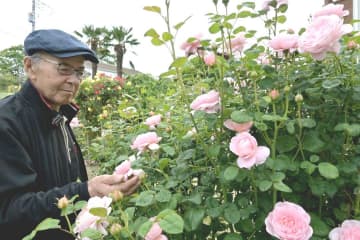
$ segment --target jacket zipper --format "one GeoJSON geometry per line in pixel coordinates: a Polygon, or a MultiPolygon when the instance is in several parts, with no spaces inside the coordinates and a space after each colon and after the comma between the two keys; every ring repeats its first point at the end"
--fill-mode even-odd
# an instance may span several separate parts
{"type": "Polygon", "coordinates": [[[71,159],[70,152],[71,151],[69,145],[69,139],[68,134],[66,130],[65,121],[66,123],[67,119],[64,115],[61,122],[60,120],[60,126],[64,140],[66,151],[69,163],[71,163],[71,159]]]}

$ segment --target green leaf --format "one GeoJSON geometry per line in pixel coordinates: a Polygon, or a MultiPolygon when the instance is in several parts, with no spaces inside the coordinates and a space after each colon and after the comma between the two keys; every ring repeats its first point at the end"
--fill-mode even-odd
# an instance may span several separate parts
{"type": "Polygon", "coordinates": [[[236,122],[239,123],[244,123],[249,122],[253,120],[254,119],[245,112],[243,111],[235,111],[231,113],[231,119],[236,122]]]}
{"type": "Polygon", "coordinates": [[[276,172],[271,175],[271,180],[274,182],[281,182],[284,178],[285,180],[286,175],[282,172],[276,172]]]}
{"type": "Polygon", "coordinates": [[[360,135],[360,124],[352,124],[347,128],[347,132],[350,136],[355,137],[360,135]]]}
{"type": "Polygon", "coordinates": [[[151,205],[153,201],[154,197],[154,191],[142,191],[138,197],[137,196],[136,202],[136,206],[140,206],[145,207],[151,205]]]}
{"type": "Polygon", "coordinates": [[[330,79],[332,80],[327,80],[323,81],[322,86],[323,88],[328,89],[329,89],[337,87],[341,84],[342,84],[342,81],[338,79],[330,79]]]}
{"type": "Polygon", "coordinates": [[[226,220],[227,221],[232,224],[236,224],[240,219],[241,217],[240,212],[238,208],[235,204],[232,203],[225,207],[224,212],[224,217],[226,220]]]}
{"type": "Polygon", "coordinates": [[[259,183],[259,187],[260,191],[264,192],[270,189],[272,185],[272,182],[267,180],[264,180],[259,183]]]}
{"type": "Polygon", "coordinates": [[[173,39],[173,35],[172,37],[171,33],[167,32],[165,32],[162,34],[162,38],[165,42],[168,41],[169,41],[173,39]]]}
{"type": "Polygon", "coordinates": [[[201,203],[201,197],[200,193],[196,192],[193,193],[188,197],[184,199],[184,203],[186,201],[191,202],[197,205],[200,205],[201,203]]]}
{"type": "Polygon", "coordinates": [[[301,119],[301,123],[303,127],[310,128],[312,128],[316,126],[316,121],[312,119],[308,118],[304,119],[301,119]]]}
{"type": "Polygon", "coordinates": [[[149,30],[145,32],[144,36],[146,36],[154,38],[159,38],[160,35],[159,35],[155,29],[152,28],[150,29],[149,30]]]}
{"type": "Polygon", "coordinates": [[[313,131],[312,132],[306,133],[304,136],[303,146],[305,150],[315,153],[320,152],[323,148],[325,145],[325,144],[318,136],[317,132],[313,131]]]}
{"type": "Polygon", "coordinates": [[[245,18],[250,16],[253,14],[249,11],[242,11],[238,13],[238,17],[241,18],[245,18]]]}
{"type": "Polygon", "coordinates": [[[230,181],[234,180],[237,176],[239,172],[239,168],[234,166],[230,166],[226,168],[224,172],[224,176],[225,180],[230,181]]]}
{"type": "Polygon", "coordinates": [[[225,240],[243,240],[242,236],[240,234],[236,233],[229,233],[231,234],[227,234],[224,239],[225,240]]]}
{"type": "Polygon", "coordinates": [[[150,229],[153,224],[153,222],[149,220],[145,222],[140,225],[138,232],[139,235],[144,238],[150,229]]]}
{"type": "Polygon", "coordinates": [[[317,167],[316,165],[308,161],[303,161],[300,166],[301,168],[305,170],[305,172],[309,174],[310,175],[314,172],[317,167]]]}
{"type": "Polygon", "coordinates": [[[205,214],[205,210],[200,208],[191,208],[186,211],[184,215],[185,229],[188,231],[193,231],[197,229],[200,224],[201,224],[205,214]]]}
{"type": "Polygon", "coordinates": [[[51,229],[59,229],[61,228],[60,224],[60,220],[56,219],[48,218],[46,218],[38,224],[34,230],[29,234],[25,236],[22,240],[32,240],[35,236],[37,232],[46,230],[51,229]]]}
{"type": "Polygon", "coordinates": [[[283,136],[279,136],[277,140],[277,144],[276,146],[277,150],[281,153],[288,152],[294,149],[297,145],[297,141],[295,137],[290,135],[281,135],[283,136]]]}
{"type": "Polygon", "coordinates": [[[287,19],[285,15],[281,15],[277,17],[277,22],[280,23],[285,23],[287,19]]]}
{"type": "Polygon", "coordinates": [[[155,199],[159,202],[169,202],[171,198],[171,192],[165,189],[161,189],[155,196],[155,199]]]}
{"type": "Polygon", "coordinates": [[[98,207],[94,208],[91,208],[89,212],[93,215],[95,216],[102,217],[106,217],[107,215],[107,209],[102,207],[98,207]]]}
{"type": "Polygon", "coordinates": [[[262,119],[265,121],[273,121],[271,122],[279,121],[283,121],[287,120],[287,118],[282,116],[276,115],[272,115],[266,114],[262,116],[262,119]]]}
{"type": "Polygon", "coordinates": [[[93,240],[101,240],[103,238],[103,234],[99,231],[95,229],[89,228],[85,230],[81,233],[81,238],[84,239],[82,238],[87,238],[93,240]]]}
{"type": "Polygon", "coordinates": [[[310,214],[311,216],[311,225],[313,229],[314,233],[314,235],[320,236],[322,237],[326,237],[328,234],[330,230],[330,227],[317,216],[314,214],[310,214]]]}
{"type": "Polygon", "coordinates": [[[328,179],[335,179],[339,177],[339,172],[337,168],[337,167],[330,163],[326,162],[323,162],[318,165],[320,174],[324,177],[328,179]]]}
{"type": "Polygon", "coordinates": [[[156,13],[161,14],[161,8],[157,6],[145,6],[143,9],[147,11],[155,12],[156,13]]]}
{"type": "Polygon", "coordinates": [[[159,224],[163,230],[164,231],[169,234],[179,234],[183,232],[184,226],[184,222],[181,216],[179,215],[174,211],[169,209],[165,209],[160,213],[158,215],[159,220],[160,218],[159,224]]]}
{"type": "Polygon", "coordinates": [[[152,40],[151,41],[154,46],[160,46],[164,44],[164,43],[161,39],[157,38],[152,38],[152,40]]]}
{"type": "Polygon", "coordinates": [[[180,68],[184,66],[187,61],[187,58],[185,57],[180,57],[176,59],[175,59],[171,65],[171,67],[180,68]]]}
{"type": "Polygon", "coordinates": [[[175,153],[175,148],[167,145],[162,145],[161,148],[164,152],[170,156],[174,156],[176,152],[175,153]]]}
{"type": "Polygon", "coordinates": [[[282,182],[276,182],[275,184],[274,182],[274,187],[275,189],[280,191],[283,192],[292,192],[292,189],[288,186],[282,182]]]}
{"type": "Polygon", "coordinates": [[[220,30],[220,25],[217,23],[212,24],[209,28],[209,32],[213,34],[218,33],[220,30]]]}
{"type": "Polygon", "coordinates": [[[294,134],[295,132],[295,128],[294,124],[295,126],[295,121],[290,121],[286,123],[286,128],[289,134],[294,134]]]}

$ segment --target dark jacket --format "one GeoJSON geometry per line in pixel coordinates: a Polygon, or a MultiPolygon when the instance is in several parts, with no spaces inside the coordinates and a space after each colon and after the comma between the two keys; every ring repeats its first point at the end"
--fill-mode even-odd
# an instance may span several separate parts
{"type": "MultiPolygon", "coordinates": [[[[28,80],[18,93],[0,100],[0,239],[9,240],[17,240],[30,233],[39,222],[48,217],[60,218],[60,210],[56,207],[57,200],[65,195],[70,198],[77,194],[79,200],[88,200],[89,196],[87,188],[87,176],[83,158],[73,133],[68,123],[76,114],[78,109],[71,105],[62,106],[59,112],[50,109],[28,80]],[[64,116],[68,119],[66,122],[64,116]]],[[[37,239],[53,240],[58,239],[73,239],[65,236],[63,231],[53,230],[37,235],[37,239]]]]}

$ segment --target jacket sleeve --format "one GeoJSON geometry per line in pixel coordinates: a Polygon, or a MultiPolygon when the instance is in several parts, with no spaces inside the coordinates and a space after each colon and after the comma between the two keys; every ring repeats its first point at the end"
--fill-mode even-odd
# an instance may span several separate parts
{"type": "Polygon", "coordinates": [[[47,217],[60,218],[60,210],[56,207],[57,200],[65,195],[69,198],[78,195],[78,200],[88,200],[89,196],[87,188],[87,182],[73,182],[58,188],[54,188],[44,192],[36,191],[37,188],[36,183],[37,175],[28,152],[25,146],[17,136],[20,135],[6,124],[1,124],[0,127],[0,214],[0,230],[6,226],[29,226],[30,229],[26,229],[27,232],[31,232],[32,228],[45,218],[47,217]]]}

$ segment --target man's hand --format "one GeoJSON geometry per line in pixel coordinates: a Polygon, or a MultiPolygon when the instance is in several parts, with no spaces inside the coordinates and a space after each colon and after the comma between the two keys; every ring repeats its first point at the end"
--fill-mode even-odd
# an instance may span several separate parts
{"type": "Polygon", "coordinates": [[[124,195],[129,195],[133,193],[137,188],[140,184],[140,180],[138,176],[133,176],[125,181],[125,179],[123,175],[114,174],[112,175],[103,175],[97,176],[88,181],[88,190],[90,197],[98,196],[100,197],[107,196],[111,193],[117,190],[121,191],[124,195]]]}

